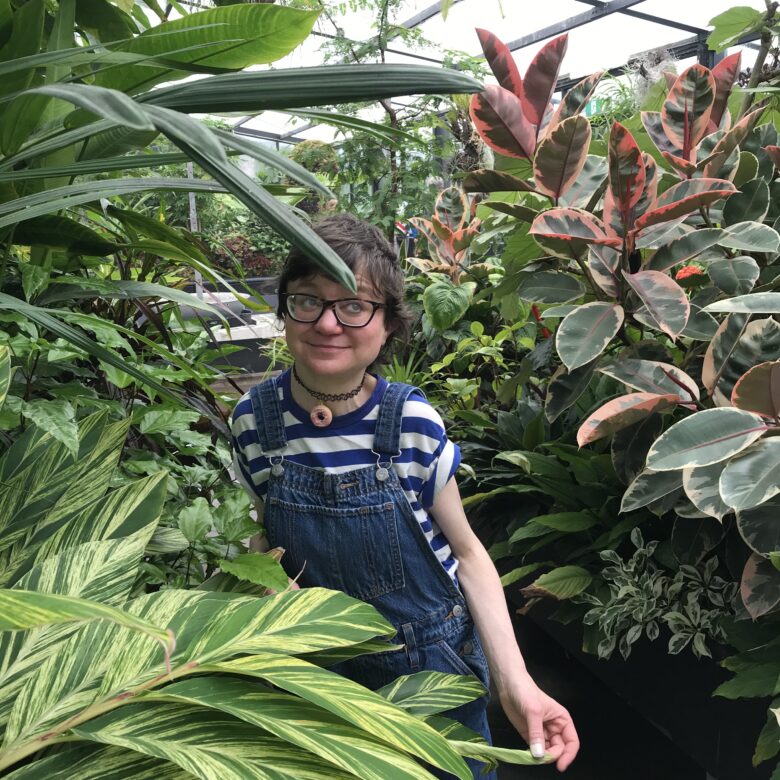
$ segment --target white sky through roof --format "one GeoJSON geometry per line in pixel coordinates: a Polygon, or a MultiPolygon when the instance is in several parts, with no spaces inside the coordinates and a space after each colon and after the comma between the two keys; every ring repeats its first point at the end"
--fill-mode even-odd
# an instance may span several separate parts
{"type": "MultiPolygon", "coordinates": [[[[476,55],[481,52],[474,27],[484,27],[509,42],[594,9],[589,3],[570,0],[461,0],[451,7],[446,21],[437,13],[420,25],[421,33],[435,46],[414,48],[412,52],[441,60],[443,49],[453,49],[476,55]]],[[[695,33],[619,13],[614,13],[569,31],[568,50],[561,69],[561,76],[582,77],[598,70],[623,66],[632,56],[648,50],[675,44],[693,37],[695,33]]],[[[645,0],[633,6],[631,10],[705,30],[709,29],[709,19],[736,5],[746,5],[765,12],[764,0],[645,0]]],[[[332,141],[337,135],[333,129],[322,125],[306,129],[307,123],[299,119],[291,121],[289,115],[269,111],[241,122],[243,127],[274,134],[294,132],[297,137],[332,141]]],[[[296,50],[274,65],[280,69],[320,65],[323,61],[322,46],[326,39],[313,34],[296,50]]],[[[375,33],[373,16],[367,11],[356,11],[335,19],[348,37],[362,41],[375,33]]],[[[432,5],[432,0],[407,0],[396,18],[398,22],[406,21],[432,5]]],[[[544,41],[540,41],[513,53],[522,74],[544,41]]],[[[424,64],[421,60],[388,52],[386,61],[424,64]]],[[[332,34],[332,26],[323,17],[314,30],[332,34]]],[[[743,49],[743,67],[755,58],[755,50],[743,49]]],[[[367,119],[379,119],[383,113],[379,110],[362,115],[367,119]]],[[[678,61],[678,72],[696,60],[678,61]]],[[[404,44],[389,42],[390,49],[402,49],[404,44]]]]}

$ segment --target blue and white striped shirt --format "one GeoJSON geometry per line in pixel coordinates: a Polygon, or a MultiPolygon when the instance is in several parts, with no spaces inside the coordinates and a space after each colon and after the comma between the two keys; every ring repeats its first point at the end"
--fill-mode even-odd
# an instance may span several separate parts
{"type": "MultiPolygon", "coordinates": [[[[394,468],[412,509],[436,557],[454,581],[457,564],[446,538],[428,512],[439,492],[453,476],[460,462],[460,449],[447,438],[441,418],[418,390],[411,394],[404,405],[401,435],[401,455],[393,459],[394,468]]],[[[387,386],[387,381],[380,376],[370,398],[360,408],[334,418],[329,426],[320,429],[311,423],[309,415],[292,397],[289,370],[279,377],[279,393],[288,445],[284,454],[285,459],[313,468],[320,468],[329,473],[339,473],[375,464],[378,458],[372,451],[379,403],[387,386]]],[[[247,392],[238,402],[233,412],[231,423],[235,472],[238,480],[254,500],[265,500],[270,464],[261,449],[250,397],[247,392]]]]}

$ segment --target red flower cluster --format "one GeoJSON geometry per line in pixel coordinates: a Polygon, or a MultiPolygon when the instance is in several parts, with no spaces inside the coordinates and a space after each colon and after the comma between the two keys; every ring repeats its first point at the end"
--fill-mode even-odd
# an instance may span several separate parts
{"type": "Polygon", "coordinates": [[[679,281],[696,276],[703,276],[704,274],[701,268],[695,265],[687,265],[680,268],[675,275],[675,279],[679,281]]]}

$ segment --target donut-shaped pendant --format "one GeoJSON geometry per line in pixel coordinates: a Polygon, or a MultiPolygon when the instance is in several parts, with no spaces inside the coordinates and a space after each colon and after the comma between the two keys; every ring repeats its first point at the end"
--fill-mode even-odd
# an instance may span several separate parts
{"type": "Polygon", "coordinates": [[[311,422],[318,427],[326,427],[331,423],[333,415],[330,409],[325,404],[319,404],[312,409],[310,415],[311,422]]]}

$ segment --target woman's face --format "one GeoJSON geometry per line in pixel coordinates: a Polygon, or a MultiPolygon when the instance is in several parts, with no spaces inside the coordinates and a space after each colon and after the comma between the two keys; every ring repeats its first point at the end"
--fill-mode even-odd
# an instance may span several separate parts
{"type": "MultiPolygon", "coordinates": [[[[385,322],[385,310],[379,308],[367,326],[359,328],[345,327],[339,323],[332,308],[326,308],[315,323],[299,323],[288,316],[284,317],[287,343],[299,370],[303,369],[313,382],[317,376],[333,378],[345,378],[359,377],[374,361],[389,335],[385,322]]],[[[357,286],[356,294],[324,275],[319,274],[289,282],[287,294],[305,294],[328,300],[356,298],[384,303],[385,297],[377,291],[365,277],[358,272],[356,276],[357,286]]]]}

